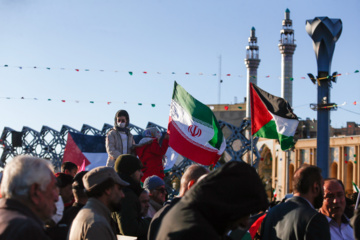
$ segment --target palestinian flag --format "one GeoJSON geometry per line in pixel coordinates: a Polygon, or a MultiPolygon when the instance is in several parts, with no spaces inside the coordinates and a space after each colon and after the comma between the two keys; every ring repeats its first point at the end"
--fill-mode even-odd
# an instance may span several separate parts
{"type": "Polygon", "coordinates": [[[179,85],[175,81],[170,111],[169,122],[167,131],[170,136],[169,141],[169,146],[179,154],[191,160],[204,165],[209,165],[214,164],[218,161],[226,146],[226,143],[221,130],[219,124],[210,108],[200,102],[194,98],[179,85]]]}
{"type": "Polygon", "coordinates": [[[90,170],[96,167],[101,166],[105,166],[107,159],[108,155],[106,151],[105,144],[105,136],[96,136],[81,134],[83,133],[68,132],[67,141],[64,152],[63,162],[67,162],[67,161],[75,163],[79,169],[86,170],[90,170]]]}
{"type": "Polygon", "coordinates": [[[251,126],[253,136],[255,136],[270,139],[278,139],[282,150],[284,151],[294,146],[294,142],[293,138],[299,122],[297,116],[293,113],[289,104],[285,99],[272,95],[251,83],[250,84],[251,126]]]}

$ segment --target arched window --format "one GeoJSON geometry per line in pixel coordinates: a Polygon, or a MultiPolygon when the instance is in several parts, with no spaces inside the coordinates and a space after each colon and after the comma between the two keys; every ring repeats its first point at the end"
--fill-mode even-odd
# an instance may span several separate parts
{"type": "Polygon", "coordinates": [[[353,164],[350,160],[348,163],[345,163],[345,174],[344,172],[345,177],[344,182],[345,188],[345,192],[347,196],[351,195],[353,192],[353,184],[352,186],[353,178],[353,164]]]}
{"type": "Polygon", "coordinates": [[[330,177],[333,178],[339,179],[338,178],[337,174],[338,170],[338,166],[336,162],[333,162],[331,165],[330,173],[330,177]]]}

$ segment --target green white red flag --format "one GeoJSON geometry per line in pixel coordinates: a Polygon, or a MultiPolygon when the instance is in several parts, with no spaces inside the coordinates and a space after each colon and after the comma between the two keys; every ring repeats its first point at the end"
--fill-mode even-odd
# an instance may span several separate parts
{"type": "Polygon", "coordinates": [[[292,111],[290,104],[284,99],[270,94],[254,84],[250,83],[250,88],[251,122],[252,135],[263,138],[272,139],[278,139],[283,151],[287,150],[295,145],[294,136],[299,122],[297,116],[292,111]]]}
{"type": "Polygon", "coordinates": [[[169,122],[167,130],[170,136],[169,141],[169,146],[181,155],[191,160],[204,165],[208,165],[215,164],[219,159],[226,147],[226,143],[221,130],[219,124],[210,108],[194,98],[183,88],[175,82],[170,110],[169,122]]]}

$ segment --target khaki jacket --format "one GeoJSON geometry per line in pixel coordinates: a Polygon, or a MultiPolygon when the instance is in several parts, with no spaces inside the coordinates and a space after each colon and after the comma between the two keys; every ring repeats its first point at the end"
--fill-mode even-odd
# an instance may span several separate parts
{"type": "Polygon", "coordinates": [[[111,213],[109,209],[101,202],[95,198],[90,198],[84,207],[80,211],[72,223],[67,240],[96,240],[100,239],[105,240],[116,240],[115,230],[111,224],[111,213]]]}
{"type": "MultiPolygon", "coordinates": [[[[115,161],[121,154],[124,154],[122,140],[119,131],[118,131],[114,128],[108,132],[106,139],[106,150],[108,154],[108,158],[107,161],[106,166],[110,167],[114,167],[115,161]]],[[[131,154],[131,149],[134,144],[135,144],[133,136],[130,132],[127,141],[127,152],[125,153],[131,154]]]]}

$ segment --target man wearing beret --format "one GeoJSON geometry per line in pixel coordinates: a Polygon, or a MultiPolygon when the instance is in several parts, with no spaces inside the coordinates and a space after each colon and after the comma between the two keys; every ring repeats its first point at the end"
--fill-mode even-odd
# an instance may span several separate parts
{"type": "Polygon", "coordinates": [[[146,239],[150,220],[142,217],[141,212],[141,207],[139,197],[143,190],[140,185],[140,181],[143,174],[141,170],[143,166],[140,160],[136,157],[132,155],[128,154],[123,154],[118,157],[115,162],[115,170],[119,175],[123,179],[131,184],[124,189],[125,198],[121,202],[122,207],[120,211],[113,213],[113,218],[117,223],[120,234],[130,236],[136,236],[139,240],[146,239]]]}
{"type": "Polygon", "coordinates": [[[148,192],[149,190],[150,202],[150,206],[146,217],[153,218],[156,212],[162,208],[164,203],[166,199],[167,192],[165,186],[165,182],[159,177],[155,175],[154,175],[147,177],[144,182],[144,187],[148,192]]]}
{"type": "Polygon", "coordinates": [[[102,239],[116,240],[116,233],[114,228],[111,223],[111,211],[115,211],[119,210],[121,206],[120,202],[124,195],[122,188],[129,185],[129,184],[120,178],[113,168],[107,167],[97,167],[85,174],[83,178],[83,183],[89,199],[86,204],[77,215],[71,226],[68,237],[69,240],[81,240],[85,239],[89,240],[102,239]]]}

